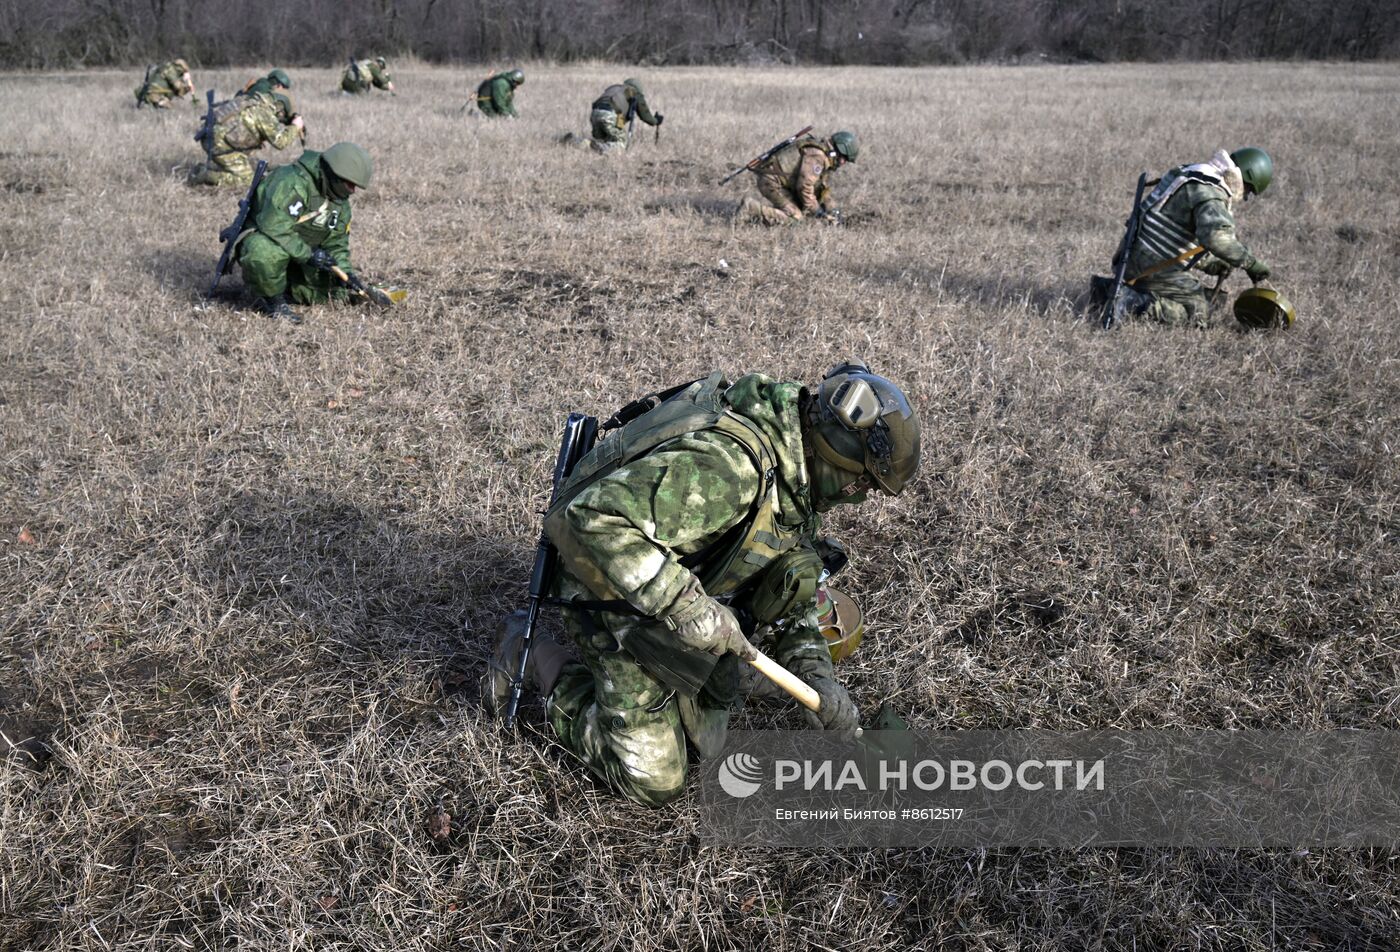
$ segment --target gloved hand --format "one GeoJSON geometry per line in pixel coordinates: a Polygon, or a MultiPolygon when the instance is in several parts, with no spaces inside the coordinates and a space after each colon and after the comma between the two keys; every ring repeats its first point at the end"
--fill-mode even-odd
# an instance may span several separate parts
{"type": "Polygon", "coordinates": [[[664,115],[658,112],[655,115],[656,122],[656,126],[661,126],[664,120],[664,115]]]}
{"type": "Polygon", "coordinates": [[[1256,284],[1269,278],[1271,271],[1268,265],[1258,258],[1251,258],[1250,262],[1245,267],[1245,271],[1252,282],[1256,284]]]}
{"type": "Polygon", "coordinates": [[[834,680],[818,675],[803,678],[819,694],[821,701],[820,710],[816,712],[805,711],[805,717],[813,729],[822,729],[830,731],[849,732],[856,730],[859,726],[859,713],[846,688],[834,680]]]}
{"type": "Polygon", "coordinates": [[[688,647],[720,656],[732,652],[746,658],[752,655],[753,649],[744,636],[736,617],[730,609],[705,593],[697,579],[692,580],[674,602],[679,607],[663,618],[664,623],[675,632],[677,639],[688,647]]]}
{"type": "Polygon", "coordinates": [[[337,266],[333,256],[323,248],[317,248],[312,253],[308,260],[307,264],[316,269],[325,272],[329,272],[337,266]]]}
{"type": "Polygon", "coordinates": [[[1198,267],[1199,271],[1210,276],[1219,277],[1228,274],[1232,269],[1228,263],[1218,258],[1208,255],[1198,267]]]}

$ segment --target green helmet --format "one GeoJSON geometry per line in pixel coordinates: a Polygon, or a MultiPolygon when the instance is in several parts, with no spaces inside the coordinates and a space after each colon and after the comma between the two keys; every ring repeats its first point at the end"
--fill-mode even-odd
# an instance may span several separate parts
{"type": "Polygon", "coordinates": [[[855,162],[859,153],[859,145],[855,134],[848,131],[838,131],[831,136],[831,147],[848,162],[855,162]]]}
{"type": "Polygon", "coordinates": [[[1247,194],[1261,194],[1271,182],[1273,173],[1273,162],[1268,153],[1262,149],[1255,147],[1246,147],[1231,153],[1231,159],[1241,171],[1247,194]]]}
{"type": "Polygon", "coordinates": [[[623,80],[623,85],[630,87],[635,90],[637,94],[644,95],[640,81],[634,78],[628,78],[623,80]]]}
{"type": "Polygon", "coordinates": [[[279,107],[283,123],[290,122],[292,118],[296,113],[294,102],[290,94],[282,92],[273,92],[272,97],[279,107]]]}
{"type": "Polygon", "coordinates": [[[278,84],[287,89],[292,88],[292,82],[288,74],[280,68],[275,68],[268,74],[267,79],[273,83],[278,84]]]}
{"type": "Polygon", "coordinates": [[[375,63],[382,69],[387,69],[387,60],[384,56],[380,56],[375,58],[375,63]]]}
{"type": "Polygon", "coordinates": [[[324,151],[320,157],[334,175],[360,188],[369,188],[373,169],[371,158],[365,150],[356,144],[349,142],[341,142],[333,145],[324,151]]]}
{"type": "Polygon", "coordinates": [[[853,361],[840,364],[830,370],[821,382],[808,435],[814,458],[839,471],[847,485],[866,477],[886,494],[899,495],[918,470],[920,459],[920,428],[918,419],[905,394],[891,380],[872,373],[864,363],[853,361]]]}
{"type": "Polygon", "coordinates": [[[517,68],[509,71],[505,77],[512,86],[518,86],[523,84],[525,80],[525,75],[522,69],[517,68]]]}

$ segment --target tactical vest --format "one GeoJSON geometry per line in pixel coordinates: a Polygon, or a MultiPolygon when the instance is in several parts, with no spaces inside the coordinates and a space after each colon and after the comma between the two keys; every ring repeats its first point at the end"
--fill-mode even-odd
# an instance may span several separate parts
{"type": "Polygon", "coordinates": [[[261,135],[249,129],[242,121],[243,113],[250,110],[269,107],[267,100],[259,93],[250,98],[237,99],[216,105],[214,115],[214,125],[223,141],[232,151],[249,151],[259,148],[262,143],[261,135]]]}
{"type": "Polygon", "coordinates": [[[1166,205],[1185,184],[1192,183],[1206,185],[1220,190],[1228,200],[1229,192],[1222,176],[1212,167],[1199,165],[1178,167],[1168,172],[1143,201],[1139,218],[1137,244],[1147,259],[1146,263],[1149,268],[1155,263],[1186,259],[1200,250],[1200,244],[1193,232],[1166,215],[1164,211],[1166,205]]]}
{"type": "Polygon", "coordinates": [[[761,487],[747,516],[705,549],[680,558],[680,563],[696,573],[708,595],[721,598],[739,591],[770,563],[799,544],[805,524],[786,526],[779,521],[778,458],[767,437],[751,422],[731,409],[722,397],[730,385],[718,371],[703,381],[698,381],[629,422],[594,447],[575,467],[546,514],[546,524],[561,519],[564,508],[584,489],[627,464],[645,456],[674,439],[697,432],[720,432],[742,446],[761,476],[761,487]]]}
{"type": "Polygon", "coordinates": [[[773,156],[758,169],[759,174],[780,174],[790,185],[800,167],[804,149],[814,146],[822,149],[822,142],[813,136],[808,135],[783,149],[773,156]]]}

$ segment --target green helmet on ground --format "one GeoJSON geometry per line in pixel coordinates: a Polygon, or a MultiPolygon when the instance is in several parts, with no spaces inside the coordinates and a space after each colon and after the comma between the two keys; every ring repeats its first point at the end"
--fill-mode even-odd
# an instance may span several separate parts
{"type": "Polygon", "coordinates": [[[267,75],[268,80],[285,88],[290,89],[293,85],[290,76],[283,70],[279,68],[273,70],[267,75]]]}
{"type": "Polygon", "coordinates": [[[1231,159],[1240,169],[1247,193],[1260,194],[1270,185],[1273,174],[1273,162],[1268,153],[1262,149],[1255,147],[1246,147],[1231,153],[1231,159]]]}
{"type": "Polygon", "coordinates": [[[859,144],[855,134],[848,131],[838,131],[832,135],[831,140],[832,148],[848,162],[855,162],[859,153],[859,144]]]}
{"type": "Polygon", "coordinates": [[[372,177],[373,165],[370,157],[366,151],[356,144],[349,142],[341,142],[333,145],[324,151],[320,157],[334,175],[360,188],[369,188],[372,177]]]}
{"type": "Polygon", "coordinates": [[[512,86],[517,86],[522,85],[525,81],[525,75],[522,69],[516,68],[511,70],[506,74],[506,78],[512,86]]]}
{"type": "Polygon", "coordinates": [[[636,91],[637,94],[644,95],[640,81],[634,78],[628,78],[623,80],[623,85],[631,88],[636,91]]]}
{"type": "Polygon", "coordinates": [[[815,458],[841,472],[847,484],[859,482],[864,477],[887,494],[899,495],[917,471],[920,461],[920,424],[903,390],[888,379],[872,373],[864,363],[852,361],[839,364],[826,374],[820,386],[815,403],[815,416],[808,435],[815,458]]]}

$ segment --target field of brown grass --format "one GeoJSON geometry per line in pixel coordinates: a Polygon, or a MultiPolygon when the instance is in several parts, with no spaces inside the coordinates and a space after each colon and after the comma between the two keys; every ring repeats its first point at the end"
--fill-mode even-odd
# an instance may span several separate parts
{"type": "MultiPolygon", "coordinates": [[[[134,111],[131,72],[0,75],[0,751],[0,831],[0,950],[280,949],[1392,949],[1400,932],[1400,871],[1393,851],[981,850],[853,853],[702,848],[693,803],[653,812],[616,799],[550,744],[535,703],[514,735],[480,711],[474,685],[495,621],[521,602],[560,423],[570,409],[606,414],[632,397],[719,367],[810,380],[842,356],[859,355],[908,388],[925,420],[925,468],[910,492],[834,519],[855,560],[846,586],[864,605],[872,632],[844,675],[868,707],[887,697],[916,727],[1394,728],[1400,711],[1400,484],[1399,67],[1295,65],[734,71],[528,66],[519,122],[491,124],[458,111],[481,74],[412,65],[397,72],[398,97],[340,98],[332,71],[293,71],[314,147],[350,137],[375,155],[376,187],[355,199],[354,254],[363,271],[413,288],[401,310],[319,307],[300,328],[201,298],[234,197],[185,187],[196,111],[134,111]],[[1301,315],[1291,333],[1092,328],[1069,304],[1112,251],[1136,175],[1247,143],[1268,147],[1279,166],[1272,190],[1239,213],[1242,235],[1270,264],[1301,315]],[[747,185],[714,186],[729,165],[808,123],[860,133],[861,161],[837,173],[848,228],[768,231],[729,220],[747,185]],[[616,161],[554,147],[604,84],[638,72],[667,123],[616,161]],[[451,839],[435,844],[424,824],[438,802],[453,818],[451,839]]],[[[740,726],[802,726],[789,704],[746,712],[740,726]]],[[[226,94],[254,71],[196,73],[226,94]]]]}

